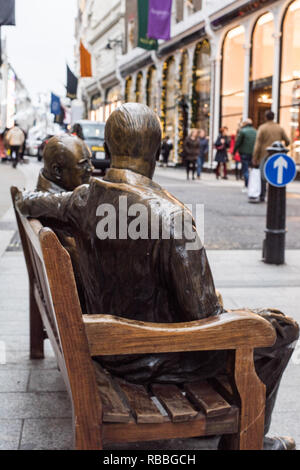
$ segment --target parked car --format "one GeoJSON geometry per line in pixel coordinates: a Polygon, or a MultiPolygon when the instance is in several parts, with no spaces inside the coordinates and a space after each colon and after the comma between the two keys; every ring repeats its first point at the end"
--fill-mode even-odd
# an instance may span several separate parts
{"type": "Polygon", "coordinates": [[[106,154],[104,146],[104,135],[105,123],[86,120],[81,120],[76,122],[73,126],[72,130],[72,134],[76,135],[85,141],[89,147],[91,151],[92,155],[92,163],[95,169],[105,171],[110,165],[110,157],[106,154]]]}
{"type": "Polygon", "coordinates": [[[26,155],[32,156],[36,156],[38,155],[39,147],[40,146],[42,142],[42,138],[40,137],[30,136],[28,139],[27,137],[25,151],[26,155]]]}

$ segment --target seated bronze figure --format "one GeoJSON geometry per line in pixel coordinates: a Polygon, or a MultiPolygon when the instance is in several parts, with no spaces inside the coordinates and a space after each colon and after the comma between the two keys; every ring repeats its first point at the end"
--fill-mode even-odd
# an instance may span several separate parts
{"type": "MultiPolygon", "coordinates": [[[[93,179],[73,191],[57,195],[37,193],[24,193],[19,195],[18,206],[22,214],[33,217],[45,217],[54,223],[62,223],[75,238],[79,256],[79,262],[88,314],[110,314],[137,320],[153,322],[184,322],[222,314],[223,309],[218,300],[205,250],[200,241],[193,222],[188,231],[182,229],[182,237],[176,236],[176,222],[178,214],[190,216],[182,203],[152,180],[161,141],[161,130],[158,118],[146,105],[127,103],[113,112],[106,123],[105,138],[107,149],[111,157],[111,166],[104,180],[93,179]],[[170,230],[170,237],[152,236],[149,222],[145,233],[140,226],[140,237],[128,237],[133,212],[127,209],[135,205],[143,206],[150,213],[155,215],[161,228],[168,226],[170,230]],[[191,234],[198,248],[190,250],[187,245],[191,240],[191,234]],[[99,222],[108,227],[107,232],[99,234],[99,222]],[[116,213],[116,227],[108,217],[116,213]]],[[[224,369],[227,351],[220,352],[174,353],[97,358],[113,374],[136,383],[160,382],[179,383],[212,377],[224,369]]],[[[298,325],[291,319],[276,311],[261,311],[260,314],[270,321],[278,333],[274,347],[256,350],[255,363],[259,377],[266,385],[267,392],[265,432],[268,431],[272,412],[281,377],[293,350],[292,344],[299,337],[298,325]]]]}
{"type": "MultiPolygon", "coordinates": [[[[46,145],[43,154],[44,167],[40,171],[37,183],[36,191],[54,194],[59,194],[68,191],[73,191],[76,187],[89,182],[93,169],[91,162],[91,154],[87,145],[79,138],[68,134],[64,134],[59,136],[55,136],[50,139],[46,145]]],[[[70,255],[73,267],[76,283],[81,304],[83,311],[85,311],[85,304],[83,286],[80,272],[79,259],[74,237],[67,231],[67,227],[64,226],[57,221],[52,221],[46,216],[42,218],[45,225],[50,225],[54,229],[62,244],[67,250],[70,255]]]]}

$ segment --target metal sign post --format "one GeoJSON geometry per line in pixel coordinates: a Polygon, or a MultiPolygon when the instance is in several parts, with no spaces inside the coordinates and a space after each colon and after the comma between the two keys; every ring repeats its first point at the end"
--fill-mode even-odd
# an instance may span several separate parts
{"type": "Polygon", "coordinates": [[[263,244],[263,261],[270,264],[283,264],[285,260],[285,244],[286,222],[286,185],[294,179],[296,175],[296,166],[292,158],[286,155],[286,150],[281,143],[275,142],[268,150],[269,155],[264,166],[264,175],[269,184],[268,192],[267,209],[266,237],[263,244]]]}

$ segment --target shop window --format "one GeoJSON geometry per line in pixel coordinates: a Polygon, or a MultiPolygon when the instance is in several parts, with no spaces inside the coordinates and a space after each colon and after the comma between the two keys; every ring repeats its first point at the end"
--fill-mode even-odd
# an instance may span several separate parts
{"type": "Polygon", "coordinates": [[[223,46],[221,100],[221,125],[228,127],[230,133],[235,135],[243,115],[244,97],[244,79],[245,57],[245,51],[244,47],[245,41],[245,30],[243,26],[238,26],[228,32],[225,38],[223,46]]]}
{"type": "Polygon", "coordinates": [[[156,67],[153,65],[148,69],[146,83],[146,103],[152,110],[156,112],[158,111],[157,102],[157,93],[156,72],[156,67]]]}
{"type": "MultiPolygon", "coordinates": [[[[171,139],[174,146],[174,141],[176,130],[177,106],[177,102],[178,102],[176,78],[175,61],[173,55],[164,62],[163,68],[161,104],[161,122],[162,126],[163,136],[168,135],[171,139]]],[[[170,156],[170,160],[174,160],[174,152],[172,151],[170,156]]]]}
{"type": "Polygon", "coordinates": [[[272,13],[266,13],[259,18],[256,24],[253,32],[252,41],[251,72],[250,81],[250,99],[249,114],[253,121],[254,127],[257,127],[265,121],[265,112],[272,107],[272,78],[274,71],[274,22],[272,13]]]}
{"type": "Polygon", "coordinates": [[[204,129],[208,135],[209,131],[210,109],[211,70],[210,57],[210,45],[209,41],[205,39],[196,45],[194,56],[193,69],[192,107],[192,126],[200,129],[204,129]]]}
{"type": "Polygon", "coordinates": [[[125,89],[125,102],[134,102],[135,100],[134,94],[133,91],[133,80],[131,76],[129,76],[126,78],[125,89]]]}
{"type": "Polygon", "coordinates": [[[178,105],[178,154],[181,159],[183,158],[183,149],[184,141],[187,136],[188,132],[188,127],[189,107],[188,103],[189,97],[189,88],[190,84],[189,73],[188,66],[189,68],[189,60],[187,51],[185,50],[182,54],[179,73],[179,91],[180,93],[178,105]]]}
{"type": "Polygon", "coordinates": [[[300,0],[295,0],[288,8],[283,22],[282,35],[281,83],[280,92],[280,122],[286,131],[291,141],[291,154],[297,163],[300,164],[300,0]]]}
{"type": "Polygon", "coordinates": [[[139,72],[137,75],[136,80],[135,97],[135,101],[138,103],[143,103],[143,76],[142,72],[139,72]]]}

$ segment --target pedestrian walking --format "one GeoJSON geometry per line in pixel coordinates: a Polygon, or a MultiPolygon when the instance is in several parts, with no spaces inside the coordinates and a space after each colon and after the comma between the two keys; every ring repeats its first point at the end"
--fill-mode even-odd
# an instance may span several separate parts
{"type": "Polygon", "coordinates": [[[248,187],[249,175],[249,167],[251,164],[256,138],[257,132],[253,126],[252,120],[249,118],[243,122],[241,127],[238,133],[236,141],[234,147],[234,152],[239,152],[241,158],[242,168],[242,174],[244,179],[245,187],[246,188],[248,187]]]}
{"type": "Polygon", "coordinates": [[[23,144],[20,149],[20,153],[19,156],[22,163],[24,162],[24,156],[26,148],[26,142],[27,136],[27,132],[25,132],[25,130],[21,128],[22,131],[24,135],[24,140],[23,144]]]}
{"type": "Polygon", "coordinates": [[[234,152],[234,148],[236,140],[236,135],[232,133],[231,137],[229,149],[229,153],[231,154],[233,159],[235,163],[235,174],[236,180],[242,179],[240,178],[242,177],[241,170],[241,159],[240,155],[238,151],[234,152]]]}
{"type": "Polygon", "coordinates": [[[161,150],[161,154],[163,158],[163,166],[168,166],[168,161],[170,153],[173,148],[173,145],[171,140],[169,136],[165,136],[163,140],[162,141],[161,150]]]}
{"type": "Polygon", "coordinates": [[[223,179],[227,179],[227,169],[226,165],[228,161],[228,156],[227,151],[230,145],[230,141],[227,135],[228,128],[226,127],[221,127],[219,135],[215,143],[215,147],[217,150],[215,158],[215,161],[217,161],[216,174],[216,178],[219,179],[220,175],[220,168],[222,164],[223,166],[223,179]]]}
{"type": "Polygon", "coordinates": [[[184,155],[185,159],[187,176],[187,180],[189,180],[189,174],[192,170],[192,178],[194,181],[195,176],[197,160],[200,153],[200,140],[198,136],[198,129],[191,129],[190,134],[186,138],[184,142],[184,155]]]}
{"type": "Polygon", "coordinates": [[[276,141],[284,142],[287,147],[291,143],[285,131],[278,123],[274,122],[275,115],[271,110],[267,110],[265,114],[266,122],[259,127],[256,138],[253,155],[252,163],[255,168],[260,167],[261,173],[261,188],[260,201],[263,202],[265,201],[266,191],[266,181],[263,174],[263,169],[265,161],[265,157],[268,155],[267,148],[272,146],[272,143],[276,141]]]}
{"type": "Polygon", "coordinates": [[[7,132],[6,139],[10,150],[10,154],[12,159],[13,164],[13,168],[16,168],[19,160],[20,151],[24,143],[25,137],[23,131],[16,125],[15,125],[7,132]]]}
{"type": "Polygon", "coordinates": [[[204,162],[206,157],[208,153],[208,140],[204,129],[200,129],[199,134],[200,152],[197,159],[197,178],[200,179],[201,174],[204,162]]]}

